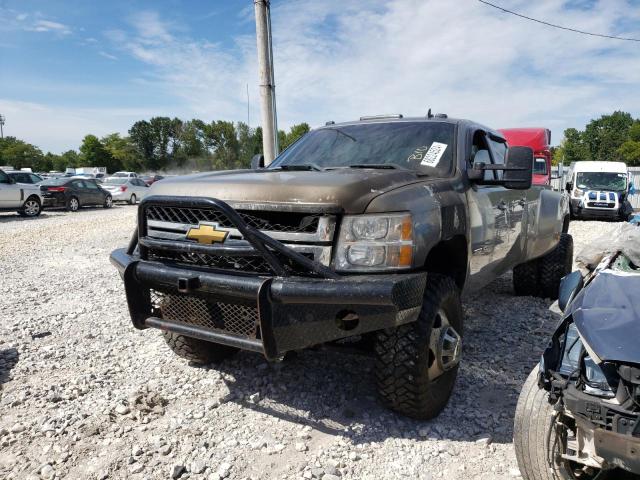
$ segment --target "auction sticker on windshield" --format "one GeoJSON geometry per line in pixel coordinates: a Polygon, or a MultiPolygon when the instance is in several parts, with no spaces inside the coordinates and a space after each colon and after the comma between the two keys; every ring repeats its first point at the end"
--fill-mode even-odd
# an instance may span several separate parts
{"type": "Polygon", "coordinates": [[[437,166],[447,147],[447,144],[437,142],[433,142],[431,146],[427,149],[427,146],[416,148],[408,160],[411,161],[415,161],[419,160],[421,166],[435,167],[437,166]]]}

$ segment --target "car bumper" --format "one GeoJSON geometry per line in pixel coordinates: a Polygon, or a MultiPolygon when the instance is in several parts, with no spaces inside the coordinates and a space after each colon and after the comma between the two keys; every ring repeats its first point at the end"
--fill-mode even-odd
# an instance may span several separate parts
{"type": "Polygon", "coordinates": [[[575,199],[571,198],[571,209],[574,216],[581,218],[605,218],[610,219],[619,217],[620,213],[620,208],[602,208],[584,207],[580,207],[581,203],[581,199],[575,199]]]}
{"type": "Polygon", "coordinates": [[[43,207],[50,208],[64,207],[66,206],[64,198],[48,197],[43,197],[43,204],[42,202],[43,207]]]}
{"type": "Polygon", "coordinates": [[[398,326],[417,320],[426,283],[426,273],[351,276],[334,279],[303,277],[265,277],[238,275],[189,269],[163,263],[143,260],[123,249],[112,252],[110,259],[123,277],[129,310],[134,326],[139,329],[151,327],[230,346],[263,353],[268,360],[276,359],[286,352],[369,332],[398,326]]]}
{"type": "Polygon", "coordinates": [[[617,405],[606,402],[599,398],[580,391],[570,385],[565,391],[563,395],[566,409],[575,417],[583,420],[582,425],[588,425],[592,428],[596,455],[604,460],[608,465],[622,468],[633,473],[640,474],[640,428],[636,428],[640,420],[640,415],[635,412],[628,411],[617,405]]]}

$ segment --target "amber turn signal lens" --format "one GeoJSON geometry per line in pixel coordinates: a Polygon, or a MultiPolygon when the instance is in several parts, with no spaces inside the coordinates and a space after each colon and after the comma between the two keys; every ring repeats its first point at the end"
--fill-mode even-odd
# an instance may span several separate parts
{"type": "Polygon", "coordinates": [[[401,238],[404,241],[408,241],[412,240],[412,228],[413,230],[412,224],[411,217],[406,217],[403,221],[402,225],[402,229],[401,238]]]}
{"type": "Polygon", "coordinates": [[[413,247],[410,245],[402,245],[400,248],[400,253],[398,261],[398,266],[403,267],[410,267],[412,264],[412,259],[413,247]]]}

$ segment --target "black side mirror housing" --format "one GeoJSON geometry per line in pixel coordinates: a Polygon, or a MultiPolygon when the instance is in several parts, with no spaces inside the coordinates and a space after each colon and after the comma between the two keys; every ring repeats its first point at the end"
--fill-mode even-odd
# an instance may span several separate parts
{"type": "Polygon", "coordinates": [[[252,157],[251,162],[251,169],[257,170],[258,169],[264,168],[265,165],[264,160],[264,155],[260,154],[257,154],[252,157]]]}
{"type": "Polygon", "coordinates": [[[582,275],[579,271],[574,271],[562,278],[559,289],[558,306],[563,313],[567,307],[575,297],[579,291],[584,287],[584,281],[582,275]]]}
{"type": "Polygon", "coordinates": [[[9,180],[9,184],[15,184],[16,182],[17,181],[13,178],[9,176],[8,178],[9,180]]]}
{"type": "Polygon", "coordinates": [[[503,176],[504,186],[508,189],[525,190],[530,188],[532,184],[533,167],[534,157],[533,150],[529,147],[518,146],[508,147],[505,159],[505,168],[503,176]]]}
{"type": "Polygon", "coordinates": [[[568,193],[569,192],[573,189],[573,185],[572,182],[566,182],[565,189],[568,193]]]}
{"type": "Polygon", "coordinates": [[[514,146],[507,149],[504,164],[493,164],[485,162],[474,163],[473,168],[467,170],[467,175],[469,180],[479,184],[490,185],[501,185],[508,189],[523,190],[529,189],[532,185],[533,171],[533,151],[530,147],[514,146]],[[485,179],[484,172],[487,170],[500,170],[504,172],[501,179],[485,179]]]}

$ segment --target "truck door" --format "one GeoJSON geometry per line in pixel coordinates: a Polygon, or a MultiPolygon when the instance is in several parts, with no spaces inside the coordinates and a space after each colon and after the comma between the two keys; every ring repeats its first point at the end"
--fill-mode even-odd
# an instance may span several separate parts
{"type": "Polygon", "coordinates": [[[24,192],[20,185],[12,182],[7,174],[0,170],[0,208],[4,209],[21,207],[23,202],[24,192]]]}
{"type": "MultiPolygon", "coordinates": [[[[517,222],[517,212],[513,211],[512,205],[514,198],[511,192],[502,186],[496,185],[481,185],[474,183],[467,193],[471,230],[470,289],[475,290],[484,286],[506,270],[505,259],[517,239],[513,233],[512,216],[515,212],[516,217],[513,221],[517,222]]],[[[472,168],[475,163],[483,163],[488,164],[495,163],[485,132],[478,130],[474,133],[468,159],[467,167],[472,168]]],[[[485,175],[486,180],[499,179],[496,171],[486,170],[485,175]]]]}

